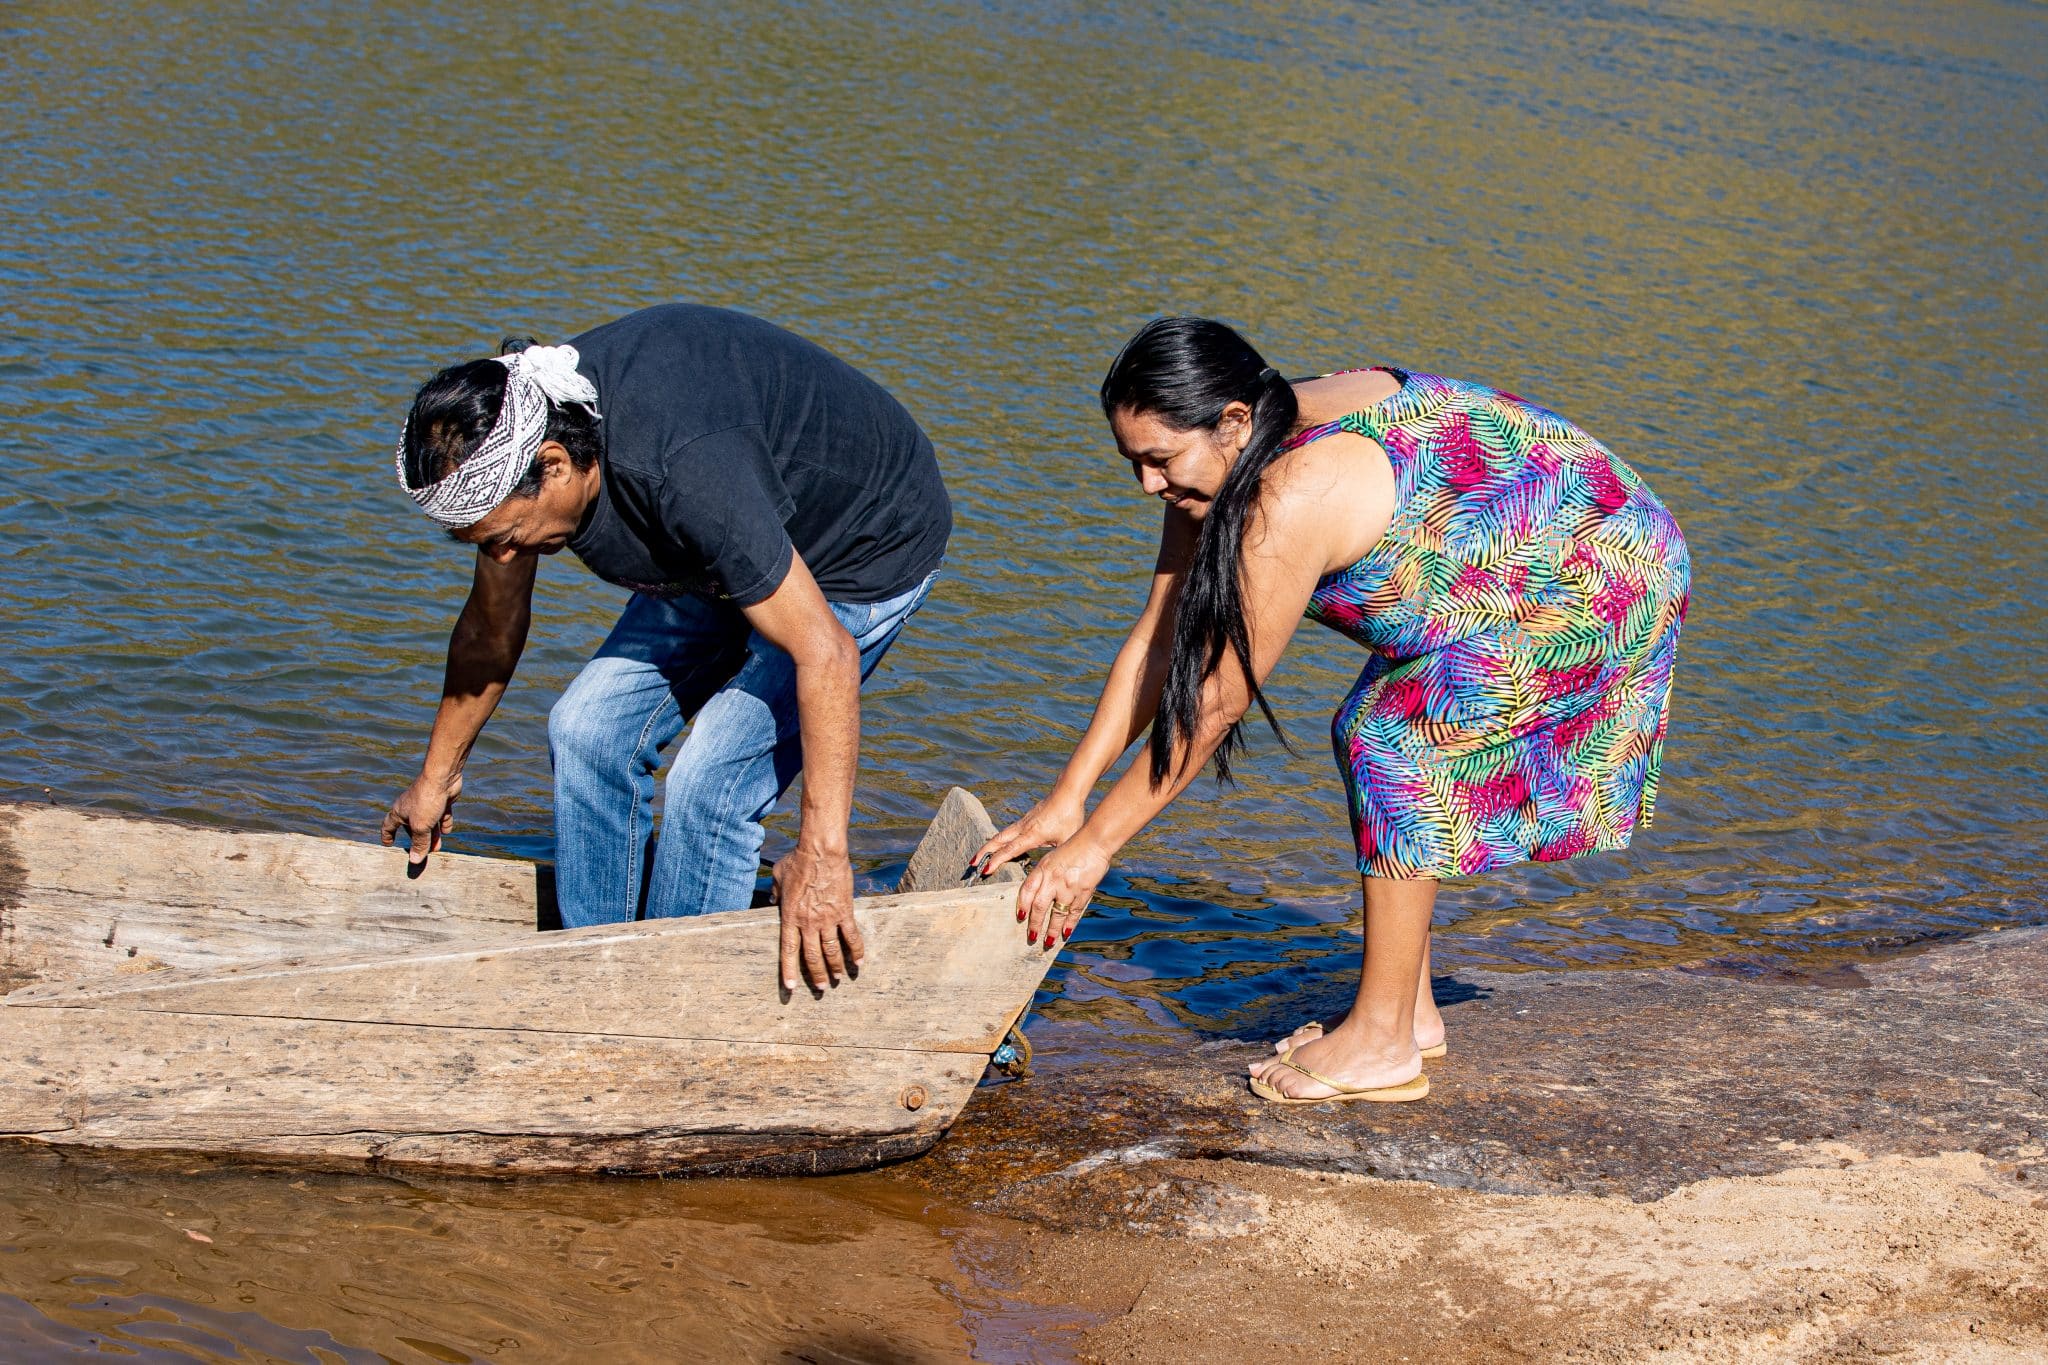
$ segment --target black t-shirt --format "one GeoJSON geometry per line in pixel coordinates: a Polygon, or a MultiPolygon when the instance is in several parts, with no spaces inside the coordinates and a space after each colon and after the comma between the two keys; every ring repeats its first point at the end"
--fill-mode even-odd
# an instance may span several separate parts
{"type": "Polygon", "coordinates": [[[646,309],[573,338],[582,371],[596,386],[605,442],[600,495],[569,547],[602,579],[639,591],[668,596],[690,593],[752,606],[773,594],[788,572],[794,546],[830,601],[874,603],[910,590],[938,566],[951,530],[950,507],[931,444],[910,415],[885,389],[830,353],[770,323],[724,309],[671,303],[646,309]]]}

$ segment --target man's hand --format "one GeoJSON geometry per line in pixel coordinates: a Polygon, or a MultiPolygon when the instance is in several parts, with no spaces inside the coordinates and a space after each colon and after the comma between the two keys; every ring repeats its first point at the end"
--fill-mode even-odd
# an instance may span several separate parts
{"type": "Polygon", "coordinates": [[[453,829],[452,806],[462,787],[461,768],[514,672],[528,632],[537,555],[516,556],[510,563],[498,563],[479,549],[472,588],[450,638],[444,687],[419,777],[392,803],[381,824],[381,843],[392,847],[397,831],[407,830],[410,840],[409,864],[412,875],[422,874],[429,854],[440,850],[442,837],[453,829]]]}
{"type": "Polygon", "coordinates": [[[453,829],[452,806],[462,787],[460,774],[444,779],[435,779],[424,772],[392,804],[382,821],[381,843],[393,847],[396,833],[402,828],[408,832],[410,840],[409,864],[424,866],[429,853],[440,851],[442,836],[453,829]]]}
{"type": "Polygon", "coordinates": [[[773,873],[781,914],[780,966],[783,988],[793,993],[799,988],[798,961],[813,988],[821,992],[863,961],[865,948],[853,911],[853,874],[847,856],[815,853],[799,847],[776,864],[773,873]]]}
{"type": "Polygon", "coordinates": [[[783,987],[793,993],[799,987],[798,958],[814,989],[822,991],[860,964],[865,949],[853,914],[852,873],[847,851],[847,833],[859,750],[861,649],[833,612],[800,555],[794,552],[783,582],[765,600],[741,609],[749,624],[770,643],[787,652],[794,664],[803,764],[803,790],[796,850],[775,865],[774,875],[782,922],[780,966],[783,987]]]}

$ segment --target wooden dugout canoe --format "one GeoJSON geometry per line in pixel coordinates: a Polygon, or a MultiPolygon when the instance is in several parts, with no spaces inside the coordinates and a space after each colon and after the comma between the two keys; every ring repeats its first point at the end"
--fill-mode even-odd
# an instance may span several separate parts
{"type": "MultiPolygon", "coordinates": [[[[0,991],[0,1135],[61,1145],[213,1152],[341,1165],[368,1163],[497,1172],[792,1173],[851,1169],[924,1152],[949,1128],[1051,962],[1017,931],[1011,881],[862,899],[855,910],[869,949],[861,976],[823,993],[780,991],[775,909],[541,933],[551,898],[544,870],[517,861],[439,854],[425,877],[408,879],[403,857],[378,846],[297,835],[233,833],[42,806],[0,804],[0,991]]],[[[989,824],[977,801],[956,790],[905,881],[950,882],[989,824]]]]}

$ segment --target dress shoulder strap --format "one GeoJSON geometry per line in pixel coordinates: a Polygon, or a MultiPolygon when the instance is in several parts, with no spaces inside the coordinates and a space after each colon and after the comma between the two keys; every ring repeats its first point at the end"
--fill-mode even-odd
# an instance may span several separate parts
{"type": "Polygon", "coordinates": [[[1344,374],[1382,372],[1392,375],[1402,387],[1394,394],[1366,408],[1342,415],[1333,420],[1305,430],[1288,438],[1281,446],[1281,452],[1291,451],[1340,431],[1349,431],[1375,440],[1379,439],[1379,425],[1373,420],[1376,413],[1397,398],[1406,390],[1411,377],[1409,372],[1390,366],[1372,366],[1336,371],[1317,377],[1326,378],[1344,374]]]}
{"type": "Polygon", "coordinates": [[[1282,453],[1300,448],[1340,430],[1345,429],[1346,417],[1341,417],[1333,421],[1299,432],[1285,440],[1280,447],[1282,453]]]}

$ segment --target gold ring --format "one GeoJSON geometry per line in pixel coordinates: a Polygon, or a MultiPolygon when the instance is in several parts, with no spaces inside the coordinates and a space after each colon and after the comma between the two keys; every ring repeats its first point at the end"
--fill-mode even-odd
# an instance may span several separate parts
{"type": "Polygon", "coordinates": [[[1064,903],[1054,899],[1050,904],[1050,910],[1052,913],[1061,914],[1067,913],[1068,908],[1064,903]]]}

